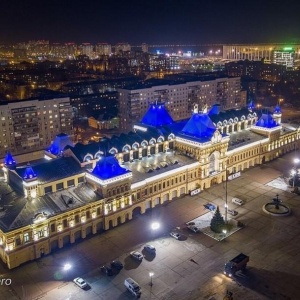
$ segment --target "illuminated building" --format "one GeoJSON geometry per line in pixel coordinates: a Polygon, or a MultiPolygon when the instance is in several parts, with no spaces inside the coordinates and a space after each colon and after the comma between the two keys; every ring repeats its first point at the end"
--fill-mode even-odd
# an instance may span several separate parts
{"type": "Polygon", "coordinates": [[[104,55],[108,55],[108,56],[112,54],[112,48],[110,44],[104,43],[98,43],[95,47],[95,54],[98,56],[104,55]]]}
{"type": "MultiPolygon", "coordinates": [[[[229,45],[223,45],[223,59],[236,60],[251,60],[258,61],[263,60],[266,62],[271,62],[273,58],[273,51],[281,50],[288,46],[283,44],[233,44],[229,45]]],[[[287,45],[295,50],[295,59],[300,59],[300,44],[287,45]]]]}
{"type": "Polygon", "coordinates": [[[15,154],[19,154],[44,149],[53,140],[55,136],[61,132],[64,132],[71,135],[72,133],[72,109],[69,98],[58,98],[56,99],[42,99],[15,101],[4,102],[0,103],[0,133],[0,156],[4,156],[6,151],[8,150],[15,154]]]}
{"type": "Polygon", "coordinates": [[[279,106],[272,112],[255,111],[253,102],[246,108],[224,112],[220,112],[218,106],[213,106],[209,112],[199,111],[196,104],[189,121],[174,122],[163,103],[152,104],[142,119],[134,127],[134,131],[86,145],[80,144],[73,145],[66,134],[58,135],[53,142],[45,151],[45,159],[25,164],[18,164],[9,152],[5,156],[3,168],[5,183],[0,187],[5,190],[0,201],[0,257],[9,268],[14,268],[25,262],[39,258],[76,241],[112,228],[131,219],[135,213],[145,213],[146,210],[197,190],[201,191],[226,180],[226,171],[236,176],[245,169],[270,161],[299,147],[300,131],[292,126],[281,124],[281,112],[279,106]]]}
{"type": "Polygon", "coordinates": [[[290,47],[287,47],[280,50],[274,50],[273,53],[272,62],[276,64],[285,66],[288,69],[293,69],[294,65],[295,53],[294,49],[290,47]]]}
{"type": "Polygon", "coordinates": [[[221,105],[222,110],[234,108],[240,108],[246,105],[245,99],[241,94],[241,88],[240,77],[228,77],[202,76],[179,74],[172,77],[168,80],[151,80],[118,89],[119,106],[120,128],[124,131],[130,131],[134,123],[140,120],[147,110],[149,103],[157,100],[165,103],[171,115],[174,120],[181,120],[189,118],[191,112],[194,104],[201,106],[207,105],[209,107],[216,103],[221,105]]]}

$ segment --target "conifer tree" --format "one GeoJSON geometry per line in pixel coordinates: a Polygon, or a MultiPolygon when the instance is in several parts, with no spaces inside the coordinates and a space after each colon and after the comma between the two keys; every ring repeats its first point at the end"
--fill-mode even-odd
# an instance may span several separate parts
{"type": "Polygon", "coordinates": [[[217,233],[221,233],[225,226],[225,222],[222,215],[221,214],[219,210],[219,209],[218,205],[215,213],[211,221],[210,226],[210,227],[212,231],[217,233]]]}

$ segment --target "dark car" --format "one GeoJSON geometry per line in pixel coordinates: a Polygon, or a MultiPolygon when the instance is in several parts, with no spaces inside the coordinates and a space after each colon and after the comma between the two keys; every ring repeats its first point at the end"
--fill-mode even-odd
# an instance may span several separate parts
{"type": "Polygon", "coordinates": [[[103,266],[99,269],[101,269],[101,273],[102,272],[108,276],[112,276],[113,275],[113,271],[111,267],[109,266],[103,265],[105,266],[103,266]]]}
{"type": "Polygon", "coordinates": [[[121,270],[123,268],[123,264],[119,261],[117,260],[115,260],[111,262],[111,267],[117,269],[117,270],[121,270]]]}
{"type": "Polygon", "coordinates": [[[144,250],[151,254],[155,254],[156,253],[156,249],[153,245],[149,244],[148,244],[144,246],[144,250]]]}
{"type": "Polygon", "coordinates": [[[210,203],[208,203],[204,205],[205,208],[211,211],[215,211],[216,210],[216,206],[210,203]]]}

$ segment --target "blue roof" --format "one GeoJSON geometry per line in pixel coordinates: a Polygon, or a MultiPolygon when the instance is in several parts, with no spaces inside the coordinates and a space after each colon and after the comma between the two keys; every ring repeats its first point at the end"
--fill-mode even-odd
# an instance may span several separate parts
{"type": "Polygon", "coordinates": [[[219,115],[220,111],[220,105],[218,104],[214,104],[211,108],[209,112],[209,115],[219,115]]]}
{"type": "Polygon", "coordinates": [[[141,121],[141,123],[152,126],[161,126],[170,124],[174,123],[172,118],[168,112],[164,104],[162,103],[157,103],[155,104],[151,104],[150,107],[144,116],[141,121]]]}
{"type": "Polygon", "coordinates": [[[62,133],[57,135],[56,136],[50,147],[49,146],[46,150],[51,153],[55,155],[56,155],[60,154],[67,145],[73,146],[73,144],[67,134],[62,133]]]}
{"type": "Polygon", "coordinates": [[[16,165],[16,162],[13,157],[11,153],[8,151],[5,156],[4,160],[4,164],[8,166],[16,165]]]}
{"type": "Polygon", "coordinates": [[[262,114],[261,118],[256,122],[256,126],[267,128],[272,128],[278,126],[278,125],[274,119],[273,119],[272,115],[268,113],[269,114],[262,114]]]}
{"type": "Polygon", "coordinates": [[[181,132],[182,133],[191,137],[199,138],[202,139],[202,138],[209,139],[211,138],[216,130],[216,128],[212,121],[208,115],[209,114],[199,113],[194,113],[190,119],[186,124],[184,127],[181,132]]]}
{"type": "Polygon", "coordinates": [[[107,155],[109,156],[103,156],[100,158],[92,172],[92,174],[101,179],[104,180],[119,176],[130,172],[131,171],[125,169],[120,166],[116,158],[112,155],[107,155]]]}
{"type": "Polygon", "coordinates": [[[37,178],[37,176],[35,172],[33,170],[29,163],[28,163],[25,171],[23,177],[24,180],[31,180],[37,178]]]}

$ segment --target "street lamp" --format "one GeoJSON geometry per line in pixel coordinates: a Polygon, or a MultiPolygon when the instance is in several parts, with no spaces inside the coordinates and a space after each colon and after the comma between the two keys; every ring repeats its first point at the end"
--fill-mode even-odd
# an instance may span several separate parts
{"type": "Polygon", "coordinates": [[[151,229],[154,231],[160,228],[160,224],[157,222],[153,222],[151,225],[151,229]]]}
{"type": "Polygon", "coordinates": [[[66,263],[63,268],[64,271],[67,271],[71,269],[72,265],[70,263],[66,263]]]}
{"type": "Polygon", "coordinates": [[[63,267],[63,272],[64,270],[66,274],[66,278],[67,278],[69,274],[68,275],[68,271],[72,268],[72,265],[69,263],[65,263],[63,267]]]}
{"type": "Polygon", "coordinates": [[[150,286],[153,286],[153,280],[152,280],[154,273],[152,272],[149,273],[150,279],[150,286]]]}

